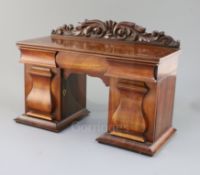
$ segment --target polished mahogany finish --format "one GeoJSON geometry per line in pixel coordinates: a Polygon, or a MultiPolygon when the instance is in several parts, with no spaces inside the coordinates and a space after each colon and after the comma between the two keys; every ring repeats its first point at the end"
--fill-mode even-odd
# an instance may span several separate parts
{"type": "Polygon", "coordinates": [[[99,77],[109,89],[109,101],[108,124],[107,132],[97,139],[98,142],[115,146],[150,155],[154,154],[168,139],[175,131],[172,124],[173,107],[178,57],[180,51],[179,46],[179,42],[161,32],[153,33],[146,33],[145,29],[133,23],[127,22],[123,22],[117,23],[112,21],[102,22],[98,20],[88,20],[77,27],[66,25],[53,31],[51,36],[18,42],[17,44],[21,52],[21,61],[25,66],[25,113],[16,119],[17,122],[30,125],[57,132],[60,131],[73,122],[87,115],[88,111],[86,108],[86,75],[99,77]]]}

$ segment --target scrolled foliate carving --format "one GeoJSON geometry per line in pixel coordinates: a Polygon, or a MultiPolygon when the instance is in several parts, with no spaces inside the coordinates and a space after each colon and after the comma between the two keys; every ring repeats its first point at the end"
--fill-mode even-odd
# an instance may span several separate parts
{"type": "Polygon", "coordinates": [[[174,40],[171,36],[165,35],[165,33],[164,32],[154,31],[151,33],[147,33],[145,28],[138,25],[132,22],[125,22],[127,21],[117,23],[117,22],[110,20],[104,22],[99,20],[84,20],[86,21],[82,22],[77,26],[76,27],[70,24],[71,25],[65,25],[56,29],[52,31],[52,35],[74,36],[86,37],[91,38],[98,38],[111,39],[122,40],[126,41],[142,43],[147,44],[153,44],[168,47],[173,47],[177,48],[181,47],[179,41],[174,40]]]}

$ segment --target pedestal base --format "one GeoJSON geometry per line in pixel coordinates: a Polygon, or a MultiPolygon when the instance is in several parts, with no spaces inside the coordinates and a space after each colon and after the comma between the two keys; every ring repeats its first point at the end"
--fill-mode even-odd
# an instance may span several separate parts
{"type": "Polygon", "coordinates": [[[101,143],[110,145],[126,149],[144,154],[151,156],[153,156],[159,149],[175,132],[177,130],[174,128],[169,128],[154,144],[145,142],[143,143],[127,139],[120,137],[114,136],[108,133],[103,134],[103,135],[98,138],[97,139],[98,142],[101,143]]]}
{"type": "Polygon", "coordinates": [[[59,132],[66,128],[68,126],[75,121],[77,121],[81,119],[89,114],[89,111],[87,109],[83,109],[79,111],[68,117],[67,117],[61,121],[60,122],[56,121],[50,121],[41,119],[28,116],[24,114],[16,118],[15,121],[18,123],[24,124],[40,128],[55,132],[59,132]]]}

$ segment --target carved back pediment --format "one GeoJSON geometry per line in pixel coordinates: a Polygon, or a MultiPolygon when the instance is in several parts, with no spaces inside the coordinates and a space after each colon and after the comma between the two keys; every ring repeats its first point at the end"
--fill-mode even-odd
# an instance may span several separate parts
{"type": "Polygon", "coordinates": [[[117,22],[110,20],[104,22],[99,20],[86,20],[83,22],[79,23],[79,25],[75,26],[71,24],[67,25],[66,24],[52,31],[52,36],[61,36],[65,37],[68,36],[81,37],[97,39],[115,40],[126,41],[137,43],[147,44],[168,47],[179,48],[180,46],[180,42],[175,40],[170,36],[161,31],[154,31],[151,33],[146,32],[146,28],[143,27],[136,24],[132,22],[127,22],[125,21],[121,22],[117,22]]]}

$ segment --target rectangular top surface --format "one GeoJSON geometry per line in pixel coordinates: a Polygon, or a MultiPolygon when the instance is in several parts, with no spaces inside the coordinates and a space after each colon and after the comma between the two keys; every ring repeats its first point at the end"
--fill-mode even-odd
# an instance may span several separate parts
{"type": "Polygon", "coordinates": [[[101,55],[115,59],[126,60],[133,60],[140,62],[157,63],[159,62],[167,56],[175,53],[176,54],[179,49],[164,47],[157,46],[153,45],[148,45],[135,43],[116,41],[107,40],[99,39],[83,39],[72,37],[65,37],[63,38],[47,36],[47,37],[32,39],[18,42],[17,45],[21,48],[27,48],[44,50],[61,51],[69,51],[85,53],[90,54],[101,55]]]}

